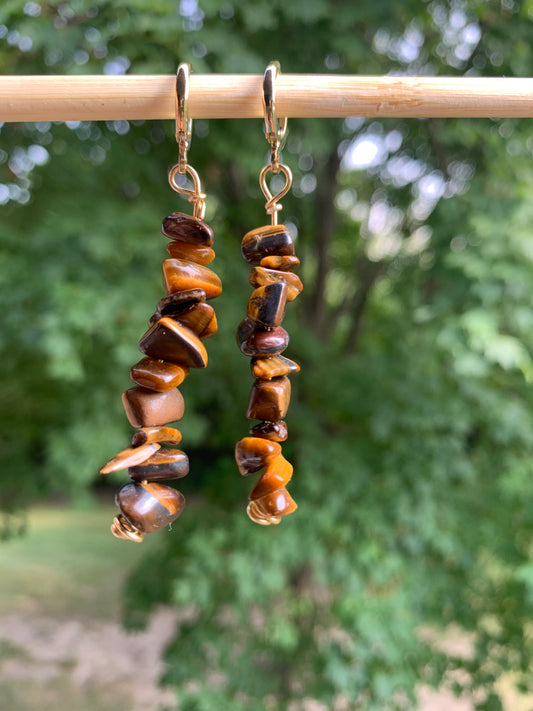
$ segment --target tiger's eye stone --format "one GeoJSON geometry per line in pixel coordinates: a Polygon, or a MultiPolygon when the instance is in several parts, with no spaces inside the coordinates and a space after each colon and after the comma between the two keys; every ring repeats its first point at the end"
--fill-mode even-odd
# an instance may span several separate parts
{"type": "Polygon", "coordinates": [[[162,227],[162,232],[167,238],[183,241],[188,243],[210,247],[213,243],[213,232],[211,228],[201,220],[192,216],[178,212],[173,212],[163,220],[162,227]]]}
{"type": "Polygon", "coordinates": [[[146,427],[137,430],[132,437],[132,447],[138,447],[144,444],[153,443],[175,444],[179,444],[182,438],[180,431],[174,428],[168,427],[146,427]]]}
{"type": "Polygon", "coordinates": [[[145,443],[143,446],[128,448],[121,451],[101,468],[99,474],[106,474],[140,464],[148,459],[160,449],[160,445],[156,443],[145,443]]]}
{"type": "Polygon", "coordinates": [[[256,485],[249,496],[249,500],[255,500],[267,495],[286,486],[292,477],[293,473],[293,466],[281,454],[270,462],[256,485]]]}
{"type": "Polygon", "coordinates": [[[267,421],[258,423],[249,429],[249,434],[255,437],[264,438],[276,442],[283,442],[287,440],[288,436],[288,431],[286,423],[282,420],[275,422],[267,421]]]}
{"type": "Polygon", "coordinates": [[[254,377],[264,380],[300,372],[300,368],[299,364],[281,355],[265,358],[254,358],[250,361],[254,377]]]}
{"type": "Polygon", "coordinates": [[[264,268],[260,266],[252,269],[249,279],[250,284],[257,287],[280,282],[287,284],[287,301],[293,301],[303,289],[303,285],[299,277],[293,273],[264,268]]]}
{"type": "Polygon", "coordinates": [[[247,356],[266,357],[272,355],[276,355],[284,351],[287,347],[289,343],[289,334],[280,325],[270,330],[265,330],[258,328],[256,323],[251,318],[245,318],[240,322],[237,332],[237,338],[241,352],[247,356]]]}
{"type": "Polygon", "coordinates": [[[253,265],[259,265],[264,257],[273,255],[277,256],[294,255],[294,246],[290,234],[284,225],[266,225],[247,232],[241,243],[241,252],[245,261],[253,265]]]}
{"type": "Polygon", "coordinates": [[[156,311],[149,321],[151,326],[164,316],[168,316],[172,317],[175,313],[179,313],[195,303],[206,301],[206,293],[201,289],[193,289],[186,291],[173,293],[162,298],[157,304],[156,311]]]}
{"type": "Polygon", "coordinates": [[[249,300],[247,313],[248,317],[267,328],[271,328],[280,325],[284,316],[287,297],[287,285],[281,282],[278,282],[262,286],[254,290],[249,300]]]}
{"type": "Polygon", "coordinates": [[[206,368],[208,358],[206,349],[196,334],[170,317],[163,317],[144,334],[139,343],[139,349],[150,357],[179,364],[188,368],[206,368]]]}
{"type": "Polygon", "coordinates": [[[143,388],[138,385],[123,392],[122,400],[126,414],[130,423],[134,427],[143,427],[163,425],[169,422],[180,420],[184,413],[184,399],[180,392],[176,389],[164,392],[157,392],[143,388]]]}
{"type": "Polygon", "coordinates": [[[278,269],[282,271],[288,271],[299,266],[300,260],[296,256],[292,255],[280,256],[273,255],[262,258],[259,266],[271,269],[278,269]]]}
{"type": "Polygon", "coordinates": [[[157,452],[148,460],[144,462],[142,466],[135,466],[129,467],[128,472],[131,479],[138,482],[147,480],[154,481],[182,478],[189,473],[189,461],[187,455],[182,450],[166,448],[157,452]]]}
{"type": "Polygon", "coordinates": [[[275,421],[284,417],[287,412],[289,406],[291,390],[291,385],[288,377],[283,376],[269,380],[256,380],[252,387],[249,400],[246,416],[249,419],[253,419],[275,421]]]}
{"type": "Polygon", "coordinates": [[[215,259],[215,251],[209,247],[199,245],[195,245],[179,240],[173,240],[166,245],[167,253],[168,251],[170,257],[190,261],[204,266],[210,263],[215,259]]]}
{"type": "Polygon", "coordinates": [[[124,517],[135,526],[142,533],[152,532],[167,526],[177,519],[182,512],[185,505],[185,498],[180,492],[168,486],[156,483],[129,483],[120,490],[116,497],[116,503],[124,517]]]}
{"type": "Polygon", "coordinates": [[[190,306],[175,314],[171,318],[189,329],[194,333],[202,340],[216,334],[218,327],[216,316],[213,307],[206,303],[198,303],[190,306]]]}
{"type": "Polygon", "coordinates": [[[284,487],[254,500],[257,511],[263,513],[267,516],[282,516],[287,515],[296,510],[297,506],[287,490],[284,487]]]}
{"type": "Polygon", "coordinates": [[[131,368],[130,375],[131,379],[136,383],[148,389],[159,391],[163,391],[170,390],[178,386],[182,383],[189,371],[189,369],[180,365],[149,357],[145,357],[131,368]]]}
{"type": "Polygon", "coordinates": [[[235,451],[235,459],[241,475],[245,476],[258,471],[273,459],[281,454],[281,447],[278,443],[255,437],[244,437],[236,444],[235,451]]]}
{"type": "Polygon", "coordinates": [[[216,273],[204,266],[183,260],[174,258],[164,260],[163,265],[163,270],[165,289],[167,294],[195,289],[202,289],[205,293],[208,300],[219,296],[222,291],[222,285],[220,279],[216,273]]]}

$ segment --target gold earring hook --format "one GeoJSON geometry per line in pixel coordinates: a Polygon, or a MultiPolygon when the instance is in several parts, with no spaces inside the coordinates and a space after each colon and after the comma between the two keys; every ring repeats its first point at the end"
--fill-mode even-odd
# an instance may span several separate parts
{"type": "Polygon", "coordinates": [[[270,161],[272,173],[276,173],[279,171],[280,161],[279,155],[285,143],[287,130],[287,117],[281,118],[276,116],[275,101],[275,83],[278,76],[281,73],[279,61],[271,61],[265,71],[263,81],[263,93],[262,97],[265,125],[265,135],[271,146],[271,156],[270,161]]]}
{"type": "Polygon", "coordinates": [[[176,115],[176,138],[179,148],[179,152],[178,165],[180,174],[185,174],[187,166],[187,152],[190,146],[192,134],[192,121],[188,116],[189,83],[191,68],[190,63],[182,63],[178,66],[176,80],[176,95],[175,99],[176,115]]]}

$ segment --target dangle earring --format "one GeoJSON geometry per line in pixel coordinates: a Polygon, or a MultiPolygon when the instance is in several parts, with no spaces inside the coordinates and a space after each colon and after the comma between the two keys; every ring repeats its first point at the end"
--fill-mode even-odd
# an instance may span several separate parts
{"type": "Polygon", "coordinates": [[[123,392],[122,401],[130,424],[136,428],[130,447],[120,452],[99,471],[104,474],[127,468],[132,482],[124,486],[115,497],[120,512],[114,519],[111,530],[116,537],[141,542],[144,534],[166,527],[179,517],[185,505],[185,498],[180,491],[159,482],[185,477],[189,470],[188,456],[182,451],[174,447],[181,442],[181,432],[167,424],[182,419],[184,412],[184,399],[177,387],[181,384],[191,368],[206,368],[208,356],[202,341],[216,333],[217,323],[213,307],[206,302],[220,295],[222,288],[219,277],[205,266],[214,259],[212,230],[203,222],[205,211],[205,198],[197,172],[187,162],[187,151],[190,145],[192,123],[187,112],[190,65],[180,64],[177,72],[176,93],[176,137],[179,147],[179,160],[169,171],[169,185],[194,204],[193,216],[174,211],[162,221],[162,233],[171,240],[166,247],[170,257],[162,263],[166,296],[162,298],[149,322],[150,327],[140,340],[139,347],[144,356],[129,372],[135,386],[123,392]],[[180,177],[189,174],[194,188],[185,188],[180,177]]]}
{"type": "Polygon", "coordinates": [[[298,364],[281,355],[289,344],[289,335],[281,326],[287,301],[293,301],[303,289],[302,281],[292,271],[299,263],[290,234],[286,227],[278,224],[278,213],[282,208],[278,201],[288,193],[292,183],[291,170],[280,161],[280,152],[286,139],[287,119],[277,119],[275,111],[275,80],[279,70],[279,62],[271,62],[266,70],[263,83],[263,102],[267,139],[270,144],[270,162],[262,169],[259,183],[267,201],[265,206],[267,214],[271,216],[271,224],[253,229],[244,236],[241,246],[242,257],[253,267],[249,280],[254,289],[248,304],[247,316],[238,327],[237,338],[241,352],[252,358],[251,367],[255,380],[250,395],[246,416],[250,420],[260,420],[236,446],[235,457],[241,475],[246,476],[266,468],[250,494],[247,512],[251,520],[262,525],[279,524],[282,516],[292,513],[298,507],[285,487],[292,477],[293,467],[282,455],[281,443],[287,439],[287,428],[283,419],[288,409],[291,390],[289,375],[301,370],[298,364]],[[273,196],[267,184],[268,173],[284,175],[285,185],[273,196]]]}

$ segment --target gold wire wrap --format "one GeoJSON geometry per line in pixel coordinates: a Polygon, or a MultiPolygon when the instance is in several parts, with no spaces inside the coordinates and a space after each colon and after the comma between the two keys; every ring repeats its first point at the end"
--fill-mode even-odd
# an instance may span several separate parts
{"type": "Polygon", "coordinates": [[[143,533],[140,531],[123,516],[123,514],[120,514],[114,518],[111,527],[111,531],[115,537],[126,540],[130,540],[139,543],[143,541],[143,533]]]}
{"type": "Polygon", "coordinates": [[[281,521],[281,517],[266,514],[259,510],[256,501],[251,501],[248,505],[246,510],[247,514],[252,521],[261,525],[267,526],[272,524],[275,525],[279,524],[281,521]]]}

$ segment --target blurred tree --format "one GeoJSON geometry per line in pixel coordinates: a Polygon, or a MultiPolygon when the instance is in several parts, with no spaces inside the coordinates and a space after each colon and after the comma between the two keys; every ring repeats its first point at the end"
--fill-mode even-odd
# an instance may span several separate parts
{"type": "MultiPolygon", "coordinates": [[[[251,379],[232,337],[249,295],[246,266],[238,257],[243,232],[266,222],[256,179],[268,149],[257,121],[196,121],[190,159],[203,178],[209,197],[207,218],[218,234],[216,268],[226,286],[218,306],[220,332],[210,345],[210,367],[185,381],[184,447],[192,457],[192,474],[181,487],[192,495],[190,508],[128,585],[128,620],[135,625],[160,601],[191,607],[191,617],[168,652],[168,682],[175,685],[183,711],[306,708],[308,698],[323,702],[325,709],[412,709],[415,684],[447,682],[475,695],[480,711],[502,708],[493,683],[510,669],[523,691],[531,691],[529,621],[533,598],[531,457],[533,453],[532,396],[533,253],[530,240],[533,133],[526,120],[365,120],[356,117],[346,120],[291,120],[285,160],[295,172],[294,188],[284,201],[283,219],[296,227],[306,291],[289,310],[290,356],[302,362],[289,415],[288,454],[297,467],[292,487],[301,509],[276,529],[253,528],[243,512],[249,483],[238,479],[232,459],[232,443],[246,434],[245,403],[251,379]],[[470,655],[445,656],[421,639],[421,626],[443,627],[454,622],[475,635],[470,655]]],[[[58,491],[83,498],[100,463],[124,444],[127,428],[119,397],[136,354],[136,343],[160,294],[158,222],[170,209],[184,209],[167,187],[165,169],[174,156],[171,124],[113,121],[98,123],[4,125],[0,135],[2,358],[2,506],[11,513],[29,500],[58,491]]],[[[143,2],[103,0],[38,3],[11,0],[0,7],[0,68],[3,73],[172,73],[179,61],[191,60],[196,72],[256,72],[276,57],[287,73],[528,75],[531,65],[531,1],[346,2],[318,0],[218,2],[198,0],[143,2]]]]}

